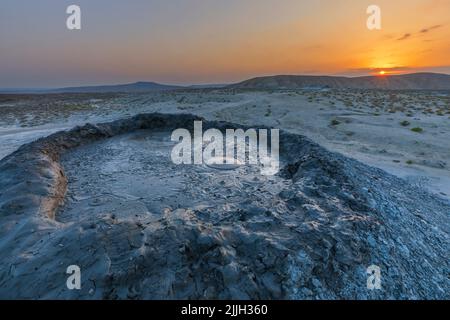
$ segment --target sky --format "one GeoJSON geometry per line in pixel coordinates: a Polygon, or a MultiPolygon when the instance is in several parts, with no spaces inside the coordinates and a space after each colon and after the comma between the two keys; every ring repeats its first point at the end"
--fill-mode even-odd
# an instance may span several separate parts
{"type": "Polygon", "coordinates": [[[450,0],[213,0],[38,0],[0,0],[0,88],[38,88],[153,81],[171,84],[231,83],[258,76],[281,74],[342,75],[350,76],[371,75],[383,70],[388,74],[419,72],[435,72],[450,73],[450,0]],[[73,3],[81,7],[81,30],[68,30],[66,26],[66,8],[73,3]],[[368,5],[378,5],[381,10],[381,30],[369,30],[366,26],[368,5]]]}

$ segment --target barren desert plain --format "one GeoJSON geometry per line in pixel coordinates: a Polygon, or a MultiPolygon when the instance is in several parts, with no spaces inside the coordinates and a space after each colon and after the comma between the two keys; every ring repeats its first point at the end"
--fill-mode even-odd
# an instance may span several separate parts
{"type": "Polygon", "coordinates": [[[2,145],[0,157],[4,157],[25,143],[54,132],[88,122],[97,123],[148,112],[196,114],[210,120],[223,120],[246,125],[263,125],[286,130],[306,136],[330,150],[338,152],[384,170],[425,188],[445,198],[450,198],[450,92],[361,90],[238,90],[201,89],[133,94],[121,93],[95,93],[32,95],[0,95],[0,137],[2,145]]]}

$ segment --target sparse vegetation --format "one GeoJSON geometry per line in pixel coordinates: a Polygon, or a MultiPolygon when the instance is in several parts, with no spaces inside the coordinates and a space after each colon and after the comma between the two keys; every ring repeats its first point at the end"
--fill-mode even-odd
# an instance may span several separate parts
{"type": "Polygon", "coordinates": [[[410,130],[417,133],[422,133],[423,131],[424,130],[420,127],[415,127],[410,130]]]}
{"type": "Polygon", "coordinates": [[[332,121],[331,119],[331,124],[332,126],[336,126],[340,124],[342,122],[338,121],[340,120],[334,119],[332,121]]]}
{"type": "Polygon", "coordinates": [[[400,124],[403,126],[405,126],[405,127],[410,125],[410,122],[406,120],[404,122],[403,120],[400,124]]]}

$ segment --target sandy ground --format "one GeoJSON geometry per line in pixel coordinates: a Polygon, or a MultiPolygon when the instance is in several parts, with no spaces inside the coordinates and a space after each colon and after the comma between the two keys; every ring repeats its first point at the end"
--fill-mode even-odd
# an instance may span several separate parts
{"type": "Polygon", "coordinates": [[[338,152],[384,170],[430,190],[446,198],[450,198],[450,106],[449,93],[364,91],[251,91],[194,90],[187,91],[126,95],[75,95],[0,96],[0,158],[6,156],[22,144],[57,131],[88,122],[102,122],[144,112],[191,113],[214,119],[224,120],[249,125],[267,125],[307,136],[330,150],[338,152]]]}

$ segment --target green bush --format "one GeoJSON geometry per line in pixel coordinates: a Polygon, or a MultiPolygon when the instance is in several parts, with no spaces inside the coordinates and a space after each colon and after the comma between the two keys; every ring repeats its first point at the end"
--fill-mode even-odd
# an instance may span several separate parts
{"type": "Polygon", "coordinates": [[[403,126],[409,126],[410,124],[410,122],[406,120],[404,122],[403,120],[400,124],[403,126]]]}
{"type": "Polygon", "coordinates": [[[418,133],[422,133],[423,131],[423,129],[419,127],[414,127],[416,128],[412,128],[411,131],[418,133]]]}

